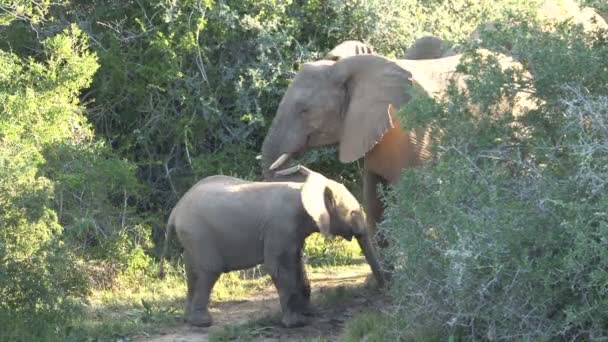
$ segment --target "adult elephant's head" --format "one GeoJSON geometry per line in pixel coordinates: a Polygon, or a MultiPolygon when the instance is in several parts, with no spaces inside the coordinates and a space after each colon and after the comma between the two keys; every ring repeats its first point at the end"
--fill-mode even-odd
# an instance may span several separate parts
{"type": "Polygon", "coordinates": [[[408,89],[411,85],[411,74],[393,61],[379,55],[359,55],[341,59],[335,62],[323,60],[305,64],[297,74],[281,100],[275,117],[262,147],[262,164],[265,178],[272,178],[272,170],[277,168],[293,155],[310,148],[326,145],[339,144],[339,158],[341,162],[348,163],[363,157],[382,137],[387,130],[393,127],[393,120],[387,109],[390,103],[397,107],[409,100],[408,89]]]}

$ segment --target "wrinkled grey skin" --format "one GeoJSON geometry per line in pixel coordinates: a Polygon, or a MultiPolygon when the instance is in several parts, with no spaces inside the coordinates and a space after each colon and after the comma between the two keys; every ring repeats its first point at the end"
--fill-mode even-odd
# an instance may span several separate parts
{"type": "Polygon", "coordinates": [[[368,233],[365,216],[359,204],[351,193],[343,185],[302,167],[306,172],[306,181],[302,183],[292,182],[252,182],[226,176],[212,176],[199,181],[180,199],[169,216],[166,242],[173,227],[183,247],[187,281],[186,320],[196,326],[209,326],[213,322],[208,310],[210,293],[219,276],[225,272],[244,269],[263,264],[278,291],[282,312],[282,323],[287,327],[301,326],[308,323],[310,287],[302,261],[302,251],[305,239],[314,232],[343,237],[349,240],[356,238],[379,284],[383,284],[384,278],[368,233]]]}

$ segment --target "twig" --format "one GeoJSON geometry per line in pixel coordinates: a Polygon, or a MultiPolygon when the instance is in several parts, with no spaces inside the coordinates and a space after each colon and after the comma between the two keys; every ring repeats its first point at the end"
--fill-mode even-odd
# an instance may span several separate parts
{"type": "Polygon", "coordinates": [[[188,143],[187,130],[184,130],[184,145],[187,158],[189,164],[192,170],[192,163],[191,156],[189,152],[188,143]]]}
{"type": "Polygon", "coordinates": [[[124,199],[123,206],[123,210],[121,222],[121,228],[124,229],[125,225],[126,218],[127,204],[127,198],[128,198],[126,189],[124,187],[123,189],[123,193],[124,199]]]}
{"type": "MultiPolygon", "coordinates": [[[[204,81],[209,84],[204,65],[203,58],[201,50],[199,43],[199,30],[197,29],[195,34],[197,54],[195,61],[198,68],[204,81]]],[[[201,18],[205,18],[205,10],[201,6],[200,0],[198,6],[199,11],[201,14],[201,18]]],[[[191,18],[193,14],[193,10],[190,14],[188,21],[189,28],[191,31],[191,18]]]]}
{"type": "Polygon", "coordinates": [[[175,196],[176,194],[177,196],[177,192],[175,188],[171,178],[170,173],[168,166],[168,162],[167,160],[164,164],[164,167],[169,184],[175,196]]]}

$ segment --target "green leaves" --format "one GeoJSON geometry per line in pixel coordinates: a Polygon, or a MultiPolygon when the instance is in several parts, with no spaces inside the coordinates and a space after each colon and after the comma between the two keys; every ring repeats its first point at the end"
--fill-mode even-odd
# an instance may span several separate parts
{"type": "Polygon", "coordinates": [[[529,339],[548,340],[586,336],[593,340],[606,338],[605,322],[606,272],[608,261],[606,250],[606,191],[608,144],[607,124],[608,94],[604,80],[608,75],[606,47],[580,31],[564,25],[553,32],[544,32],[531,25],[505,25],[493,36],[500,47],[508,39],[532,78],[522,80],[521,71],[499,68],[494,59],[470,54],[461,70],[471,76],[467,93],[452,91],[446,101],[407,111],[407,117],[419,110],[427,110],[420,121],[440,136],[432,142],[437,159],[422,168],[407,171],[387,197],[386,219],[382,227],[393,242],[388,253],[395,264],[393,296],[402,306],[400,312],[412,332],[441,325],[444,336],[456,336],[461,339],[529,339]],[[523,90],[535,96],[539,107],[516,119],[510,114],[512,107],[497,107],[493,105],[511,96],[515,90],[523,90]],[[471,116],[470,107],[474,103],[486,109],[471,116]]]}
{"type": "Polygon", "coordinates": [[[74,25],[43,41],[44,54],[35,58],[25,58],[0,50],[0,195],[0,299],[0,319],[7,324],[4,333],[8,339],[36,339],[41,336],[49,338],[63,333],[64,326],[78,311],[72,299],[86,294],[87,282],[73,252],[74,244],[64,244],[64,231],[71,231],[74,227],[66,217],[92,210],[99,210],[105,213],[91,216],[107,218],[113,207],[126,215],[127,206],[119,201],[112,203],[116,183],[123,183],[119,191],[124,194],[135,181],[132,168],[116,159],[107,149],[101,158],[103,145],[92,143],[93,133],[84,116],[79,96],[82,89],[89,86],[98,67],[96,56],[88,51],[86,36],[74,25]],[[34,322],[42,323],[39,330],[22,329],[34,322]],[[94,203],[87,203],[93,207],[83,209],[89,190],[94,203]],[[130,178],[131,185],[123,179],[112,175],[121,175],[126,179],[130,178]],[[69,172],[78,169],[77,177],[69,172]],[[80,202],[71,201],[72,197],[78,197],[80,202]],[[12,336],[13,333],[30,335],[12,336]],[[92,154],[96,157],[83,159],[92,154]],[[95,175],[95,171],[104,173],[95,175]]]}

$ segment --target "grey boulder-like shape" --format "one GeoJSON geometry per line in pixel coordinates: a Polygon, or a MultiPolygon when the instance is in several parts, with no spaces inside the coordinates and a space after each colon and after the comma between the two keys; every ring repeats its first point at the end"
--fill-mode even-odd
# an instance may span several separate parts
{"type": "Polygon", "coordinates": [[[340,59],[352,56],[368,54],[375,54],[374,48],[370,45],[356,40],[348,40],[339,44],[326,54],[323,59],[336,61],[340,59]]]}

